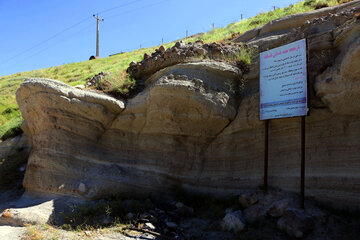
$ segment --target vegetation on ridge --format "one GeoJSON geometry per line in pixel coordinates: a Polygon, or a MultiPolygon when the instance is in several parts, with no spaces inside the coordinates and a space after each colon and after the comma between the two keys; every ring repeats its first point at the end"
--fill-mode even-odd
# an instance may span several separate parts
{"type": "MultiPolygon", "coordinates": [[[[17,73],[12,75],[4,76],[0,76],[0,141],[17,134],[20,132],[19,128],[22,120],[21,115],[16,102],[15,93],[18,88],[25,78],[48,78],[60,80],[72,86],[83,84],[90,78],[100,72],[105,72],[110,74],[104,79],[112,90],[118,90],[126,93],[133,84],[126,76],[126,74],[122,74],[131,61],[140,61],[145,53],[152,53],[157,47],[150,47],[119,54],[104,58],[88,61],[66,64],[38,70],[17,73]]],[[[237,36],[245,32],[254,28],[265,24],[272,20],[294,14],[334,5],[344,2],[348,2],[350,0],[306,0],[281,9],[279,8],[269,12],[259,14],[253,17],[237,22],[232,23],[223,28],[217,28],[213,31],[183,39],[186,42],[194,42],[200,39],[206,43],[216,41],[228,41],[237,36]]],[[[172,46],[174,42],[163,45],[166,48],[172,46]]]]}

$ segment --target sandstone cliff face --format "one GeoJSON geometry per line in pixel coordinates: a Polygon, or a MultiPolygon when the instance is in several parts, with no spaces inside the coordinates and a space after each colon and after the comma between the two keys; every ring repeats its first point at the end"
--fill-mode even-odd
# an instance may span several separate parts
{"type": "MultiPolygon", "coordinates": [[[[107,96],[76,89],[54,80],[42,79],[27,79],[18,90],[17,99],[25,121],[23,128],[30,137],[33,147],[29,160],[24,183],[25,188],[29,191],[74,195],[86,198],[94,198],[116,193],[137,193],[164,192],[182,188],[200,192],[221,193],[235,193],[242,189],[259,187],[263,182],[264,122],[259,120],[259,64],[256,56],[247,74],[236,66],[219,60],[191,60],[184,52],[182,61],[165,58],[165,51],[159,51],[159,56],[153,56],[159,64],[152,66],[135,64],[131,67],[144,82],[145,89],[126,103],[107,96]],[[245,86],[239,94],[239,81],[245,79],[245,86]]],[[[283,20],[278,20],[244,34],[238,40],[262,51],[304,38],[308,38],[309,56],[309,82],[310,114],[306,119],[306,194],[321,200],[348,206],[360,206],[360,110],[359,106],[360,84],[360,20],[356,17],[360,11],[359,0],[337,7],[293,16],[283,20]]],[[[298,192],[300,167],[300,118],[270,120],[269,184],[273,186],[298,192]]],[[[221,47],[213,46],[221,51],[221,47]]]]}
{"type": "Polygon", "coordinates": [[[201,165],[200,159],[210,142],[235,118],[236,110],[233,88],[241,73],[236,67],[225,63],[208,61],[204,62],[183,64],[161,70],[161,74],[154,74],[146,83],[146,89],[128,102],[124,111],[124,103],[106,96],[72,88],[57,81],[44,79],[28,79],[21,86],[17,93],[17,99],[25,121],[24,130],[32,138],[33,148],[29,161],[24,183],[25,188],[30,191],[37,191],[80,195],[89,199],[118,192],[128,192],[143,188],[163,190],[175,183],[182,184],[182,178],[192,178],[201,165]]]}

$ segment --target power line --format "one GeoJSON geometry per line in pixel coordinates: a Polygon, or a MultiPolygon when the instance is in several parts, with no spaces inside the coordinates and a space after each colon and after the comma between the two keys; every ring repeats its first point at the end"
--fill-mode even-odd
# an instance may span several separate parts
{"type": "Polygon", "coordinates": [[[17,57],[22,55],[27,52],[37,47],[42,45],[47,42],[55,38],[61,34],[79,25],[89,19],[91,17],[87,17],[80,21],[65,29],[57,33],[45,40],[23,51],[1,62],[0,61],[0,65],[1,65],[17,57]]]}
{"type": "Polygon", "coordinates": [[[146,5],[142,7],[138,8],[123,12],[119,13],[118,13],[114,15],[107,16],[107,18],[115,17],[116,16],[125,14],[140,10],[153,6],[166,2],[170,1],[172,0],[165,0],[155,3],[146,5]]]}
{"type": "MultiPolygon", "coordinates": [[[[91,18],[92,17],[87,17],[57,33],[48,38],[21,52],[5,60],[0,62],[0,66],[1,65],[14,59],[46,43],[60,35],[69,30],[81,24],[91,18]]],[[[136,0],[131,2],[130,2],[120,5],[107,9],[103,10],[97,13],[103,13],[107,12],[124,7],[144,0],[136,0]]],[[[128,13],[142,9],[156,5],[170,0],[164,0],[166,1],[161,1],[153,4],[149,4],[145,6],[138,8],[125,12],[110,16],[111,17],[118,16],[119,14],[123,14],[128,13]]]]}
{"type": "MultiPolygon", "coordinates": [[[[70,35],[66,36],[66,37],[61,39],[61,42],[54,43],[53,45],[49,46],[46,47],[36,52],[28,57],[25,58],[30,58],[39,54],[47,50],[48,49],[53,47],[59,44],[71,39],[74,35],[75,36],[84,31],[90,29],[90,24],[87,24],[86,27],[85,27],[70,35]]],[[[92,26],[92,23],[91,24],[92,26]]]]}
{"type": "Polygon", "coordinates": [[[102,13],[108,12],[113,10],[116,9],[124,7],[138,2],[142,1],[144,0],[136,0],[134,1],[120,5],[114,7],[98,12],[99,14],[102,13]]]}
{"type": "MultiPolygon", "coordinates": [[[[0,65],[4,65],[3,64],[12,60],[34,49],[55,38],[65,32],[79,25],[87,20],[91,18],[92,17],[86,17],[80,21],[61,31],[44,40],[25,50],[5,60],[0,62],[0,65]]],[[[107,9],[100,12],[99,13],[109,12],[109,11],[123,7],[129,5],[133,4],[137,2],[144,1],[142,0],[136,0],[125,4],[119,5],[112,8],[107,9]]]]}

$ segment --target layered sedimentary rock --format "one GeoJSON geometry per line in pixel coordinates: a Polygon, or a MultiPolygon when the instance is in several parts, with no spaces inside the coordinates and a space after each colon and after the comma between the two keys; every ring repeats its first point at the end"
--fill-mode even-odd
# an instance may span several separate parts
{"type": "MultiPolygon", "coordinates": [[[[201,42],[190,46],[179,43],[174,55],[165,56],[167,50],[161,49],[151,56],[146,56],[140,65],[133,62],[128,71],[141,79],[144,89],[126,102],[103,95],[73,88],[57,81],[44,79],[27,79],[17,91],[17,99],[25,121],[23,128],[30,137],[33,147],[29,160],[24,183],[26,190],[48,193],[68,194],[91,198],[118,193],[145,193],[170,191],[181,188],[199,192],[219,193],[235,193],[242,189],[259,187],[263,182],[264,122],[259,120],[259,69],[258,56],[254,56],[253,62],[249,67],[250,71],[237,63],[228,63],[225,58],[195,58],[191,53],[207,54],[199,49],[216,49],[225,52],[235,46],[227,48],[218,44],[203,46],[201,42]]],[[[360,206],[360,111],[359,107],[360,55],[360,40],[359,0],[330,9],[324,9],[304,15],[296,15],[287,19],[289,23],[284,25],[281,19],[256,30],[256,34],[245,33],[238,41],[243,41],[248,45],[261,51],[304,38],[308,40],[309,101],[310,115],[306,119],[306,194],[315,198],[345,206],[360,206]],[[302,22],[291,26],[291,22],[302,22]]],[[[269,121],[269,185],[298,192],[300,169],[300,118],[288,118],[269,121]]]]}
{"type": "Polygon", "coordinates": [[[234,97],[234,88],[241,74],[238,68],[225,63],[208,61],[196,63],[189,63],[167,68],[148,79],[146,89],[128,102],[124,111],[124,102],[106,96],[72,88],[57,81],[44,79],[28,79],[21,86],[17,93],[17,99],[25,121],[24,130],[32,138],[33,148],[29,161],[24,183],[25,188],[30,191],[38,191],[80,195],[91,198],[123,191],[135,191],[134,188],[155,189],[161,190],[176,183],[181,184],[184,178],[193,179],[194,172],[199,171],[203,153],[206,148],[227,125],[235,118],[237,106],[234,97]]]}

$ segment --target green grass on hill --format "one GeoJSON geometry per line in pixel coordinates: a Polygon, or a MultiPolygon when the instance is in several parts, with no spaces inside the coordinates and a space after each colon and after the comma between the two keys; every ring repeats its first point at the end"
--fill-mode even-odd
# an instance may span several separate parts
{"type": "MultiPolygon", "coordinates": [[[[48,78],[60,80],[72,86],[84,84],[87,79],[102,71],[109,73],[109,80],[117,88],[126,91],[122,85],[128,86],[129,82],[128,78],[124,77],[117,78],[116,76],[124,76],[122,73],[128,66],[131,61],[138,61],[142,60],[144,53],[151,53],[157,48],[155,47],[141,49],[104,58],[88,61],[73,63],[42,69],[32,71],[22,72],[11,75],[0,77],[0,141],[19,132],[18,129],[21,123],[21,114],[18,108],[15,97],[15,93],[21,83],[27,78],[33,77],[38,78],[48,78]]],[[[197,37],[192,37],[183,40],[187,42],[194,42],[197,40],[201,40],[205,42],[222,41],[230,38],[234,35],[238,35],[254,28],[265,24],[272,20],[289,15],[308,11],[323,7],[335,5],[342,2],[346,2],[350,0],[306,0],[296,4],[280,9],[264,13],[260,13],[253,17],[237,22],[232,23],[225,27],[215,29],[197,37]]],[[[164,45],[166,48],[171,46],[175,43],[173,42],[164,45]]]]}

